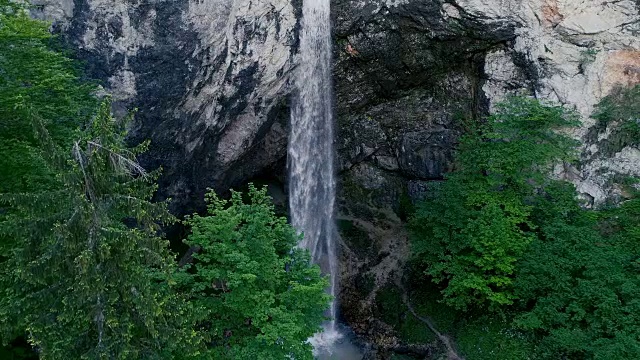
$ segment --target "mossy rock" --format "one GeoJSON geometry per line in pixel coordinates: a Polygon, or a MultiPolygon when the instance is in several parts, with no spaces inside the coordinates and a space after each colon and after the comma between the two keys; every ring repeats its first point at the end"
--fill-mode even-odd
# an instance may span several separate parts
{"type": "Polygon", "coordinates": [[[640,85],[626,89],[620,88],[616,89],[596,106],[596,110],[592,117],[598,120],[597,124],[591,128],[587,136],[587,142],[596,144],[598,148],[598,152],[603,156],[611,156],[628,146],[638,146],[640,143],[640,119],[638,114],[640,114],[640,85]],[[604,140],[598,141],[598,136],[612,126],[612,124],[616,124],[611,130],[611,134],[604,140]]]}
{"type": "Polygon", "coordinates": [[[347,201],[352,202],[363,202],[367,203],[373,191],[363,187],[355,181],[350,173],[344,180],[341,184],[340,193],[347,201]]]}
{"type": "Polygon", "coordinates": [[[412,200],[409,195],[407,189],[399,196],[398,207],[396,213],[401,220],[406,222],[413,215],[415,211],[415,206],[412,200]]]}
{"type": "Polygon", "coordinates": [[[362,258],[374,256],[377,251],[368,233],[351,220],[338,219],[337,223],[339,232],[343,240],[352,251],[357,254],[358,257],[362,258]]]}
{"type": "Polygon", "coordinates": [[[402,300],[402,294],[400,289],[394,285],[387,285],[378,291],[375,298],[374,313],[376,317],[397,330],[399,329],[407,310],[402,300]]]}
{"type": "Polygon", "coordinates": [[[375,275],[370,273],[361,273],[356,276],[355,280],[356,288],[358,292],[360,298],[366,298],[373,290],[375,286],[375,275]]]}

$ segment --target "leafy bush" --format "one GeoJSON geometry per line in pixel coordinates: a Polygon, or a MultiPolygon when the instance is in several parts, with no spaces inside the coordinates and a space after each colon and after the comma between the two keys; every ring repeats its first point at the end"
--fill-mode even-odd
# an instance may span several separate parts
{"type": "Polygon", "coordinates": [[[319,266],[311,265],[308,251],[296,248],[299,238],[284,217],[277,217],[264,187],[261,191],[250,185],[248,195],[248,202],[244,203],[241,192],[233,192],[230,200],[221,200],[213,191],[207,195],[208,207],[208,216],[195,215],[187,221],[192,227],[192,233],[185,242],[200,249],[193,264],[186,266],[180,277],[180,286],[189,297],[196,308],[198,328],[208,344],[208,358],[223,359],[312,359],[311,346],[306,340],[321,329],[320,325],[324,319],[323,312],[328,308],[330,297],[324,292],[329,282],[321,276],[319,266]]]}
{"type": "Polygon", "coordinates": [[[531,200],[553,182],[546,178],[553,165],[560,161],[572,159],[575,153],[575,142],[557,131],[576,124],[575,115],[557,106],[545,105],[529,98],[515,97],[499,105],[498,110],[479,130],[463,137],[457,156],[457,168],[446,176],[446,180],[427,200],[420,204],[410,223],[413,236],[413,252],[426,268],[425,273],[435,282],[444,286],[442,293],[447,304],[463,309],[470,305],[486,305],[493,308],[512,303],[515,297],[512,289],[515,266],[535,237],[533,230],[535,226],[531,221],[531,200]]]}
{"type": "Polygon", "coordinates": [[[456,339],[460,351],[467,359],[478,360],[524,360],[535,359],[533,344],[527,334],[514,328],[512,324],[508,321],[496,316],[485,316],[469,321],[465,321],[460,324],[460,329],[456,334],[456,339]]]}

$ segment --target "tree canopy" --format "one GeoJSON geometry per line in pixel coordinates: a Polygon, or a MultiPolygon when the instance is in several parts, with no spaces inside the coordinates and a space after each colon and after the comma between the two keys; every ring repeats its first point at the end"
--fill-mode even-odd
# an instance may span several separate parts
{"type": "Polygon", "coordinates": [[[426,265],[426,274],[444,287],[442,292],[447,303],[462,309],[473,303],[499,306],[511,304],[514,298],[512,284],[516,264],[535,236],[532,231],[535,227],[531,220],[532,199],[553,182],[547,177],[550,170],[558,161],[572,159],[575,142],[556,131],[576,124],[574,115],[557,106],[545,105],[533,99],[514,97],[499,105],[496,113],[474,132],[463,137],[456,158],[456,169],[446,176],[446,181],[433,187],[433,192],[418,208],[411,222],[415,240],[413,248],[415,256],[426,265]]]}
{"type": "Polygon", "coordinates": [[[538,235],[519,264],[515,279],[518,315],[515,322],[518,327],[532,331],[539,337],[539,358],[557,359],[560,355],[570,359],[636,359],[640,357],[640,303],[637,296],[640,292],[640,280],[638,276],[640,253],[638,238],[639,200],[635,199],[625,203],[621,207],[599,212],[582,209],[575,199],[575,191],[572,186],[565,185],[547,193],[547,198],[540,198],[536,206],[538,235]]]}
{"type": "Polygon", "coordinates": [[[284,217],[277,217],[265,189],[258,190],[251,184],[245,202],[242,193],[233,192],[230,200],[222,200],[212,191],[207,196],[208,216],[195,215],[188,219],[192,232],[185,242],[192,247],[198,248],[194,263],[185,266],[180,282],[181,291],[187,294],[197,310],[198,328],[209,345],[208,356],[218,359],[311,359],[311,345],[306,341],[319,330],[330,299],[325,290],[328,285],[327,279],[321,276],[319,266],[310,264],[308,252],[297,247],[299,238],[284,217]]]}

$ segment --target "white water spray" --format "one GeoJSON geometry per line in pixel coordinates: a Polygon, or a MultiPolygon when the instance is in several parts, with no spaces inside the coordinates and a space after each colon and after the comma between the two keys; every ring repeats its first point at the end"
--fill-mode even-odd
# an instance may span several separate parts
{"type": "MultiPolygon", "coordinates": [[[[335,299],[337,290],[337,260],[335,252],[336,229],[334,219],[335,189],[332,98],[331,63],[330,0],[304,0],[302,25],[300,39],[300,60],[295,79],[296,93],[292,110],[288,155],[290,212],[293,226],[305,234],[300,246],[310,251],[313,262],[319,264],[324,273],[330,276],[330,293],[335,299]]],[[[336,300],[330,306],[331,321],[324,325],[324,332],[316,335],[311,341],[316,349],[325,347],[329,348],[340,336],[335,324],[336,312],[336,300]]]]}

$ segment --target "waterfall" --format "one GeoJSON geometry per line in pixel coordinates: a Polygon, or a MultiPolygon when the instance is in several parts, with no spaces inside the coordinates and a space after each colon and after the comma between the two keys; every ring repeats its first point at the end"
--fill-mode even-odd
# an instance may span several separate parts
{"type": "Polygon", "coordinates": [[[292,225],[299,231],[303,232],[304,237],[299,246],[309,250],[313,262],[319,264],[323,272],[329,275],[330,283],[329,291],[334,299],[331,304],[329,316],[333,319],[324,324],[324,331],[310,339],[317,359],[361,360],[362,356],[360,349],[353,345],[345,332],[337,330],[336,321],[337,276],[338,268],[336,252],[337,231],[335,225],[334,212],[336,184],[334,165],[333,93],[332,84],[331,60],[330,0],[303,0],[303,14],[300,38],[300,57],[295,76],[296,91],[291,112],[291,126],[288,151],[289,189],[289,200],[292,225]]]}
{"type": "MultiPolygon", "coordinates": [[[[300,59],[295,78],[296,91],[291,114],[291,128],[288,152],[289,186],[289,199],[292,226],[305,234],[300,246],[309,250],[312,258],[330,278],[330,292],[335,300],[337,288],[337,262],[335,250],[336,231],[334,217],[335,189],[332,98],[331,63],[330,0],[304,0],[302,24],[300,39],[300,59]]],[[[324,334],[317,335],[326,341],[338,335],[334,319],[326,324],[324,334]]],[[[330,316],[335,319],[336,315],[336,300],[330,306],[330,316]]]]}

